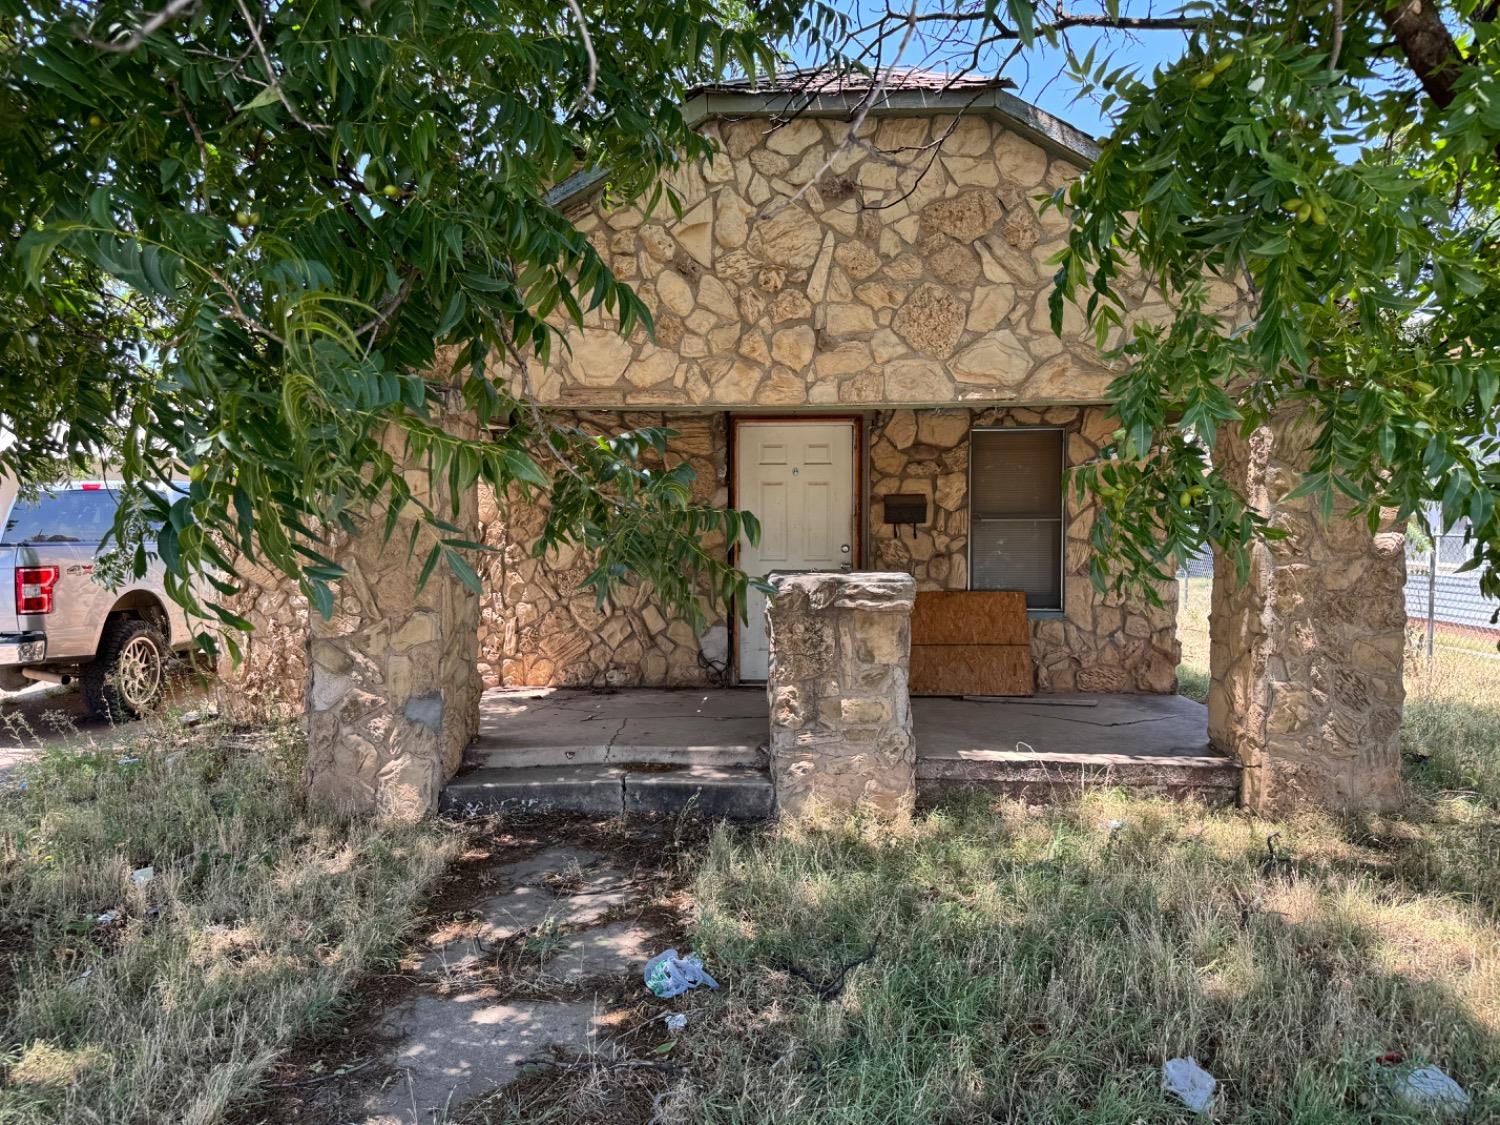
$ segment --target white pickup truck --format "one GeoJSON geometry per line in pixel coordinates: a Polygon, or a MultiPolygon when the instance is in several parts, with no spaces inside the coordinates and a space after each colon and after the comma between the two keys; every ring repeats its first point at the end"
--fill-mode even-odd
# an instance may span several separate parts
{"type": "Polygon", "coordinates": [[[62,683],[81,681],[87,704],[93,712],[115,718],[143,715],[157,707],[165,691],[170,653],[190,646],[193,632],[184,611],[164,593],[162,564],[153,555],[148,574],[111,590],[95,579],[96,557],[115,517],[118,499],[110,482],[80,482],[52,488],[33,498],[16,497],[0,526],[0,689],[16,690],[36,681],[62,683]]]}

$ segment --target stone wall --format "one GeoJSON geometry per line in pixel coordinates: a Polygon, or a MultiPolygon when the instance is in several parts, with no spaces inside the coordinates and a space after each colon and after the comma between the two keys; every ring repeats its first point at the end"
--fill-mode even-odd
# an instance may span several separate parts
{"type": "MultiPolygon", "coordinates": [[[[479,496],[479,539],[496,549],[476,561],[486,591],[479,608],[478,665],[484,686],[713,686],[725,682],[730,663],[728,622],[716,613],[702,631],[662,609],[646,586],[626,586],[600,607],[580,585],[593,566],[585,551],[569,547],[540,559],[533,554],[545,517],[544,510],[520,501],[501,506],[483,485],[479,496]]],[[[971,426],[1055,425],[1067,430],[1067,462],[1075,465],[1093,456],[1115,426],[1107,410],[1093,406],[940,411],[884,410],[871,414],[866,441],[869,497],[863,567],[910,573],[920,589],[968,589],[968,433],[971,426]],[[917,492],[929,498],[930,524],[898,537],[881,519],[880,498],[892,492],[917,492]]],[[[1088,577],[1088,536],[1093,520],[1093,501],[1080,505],[1068,499],[1064,590],[1065,614],[1032,618],[1033,659],[1040,691],[1173,691],[1179,650],[1175,632],[1176,591],[1167,586],[1160,608],[1139,599],[1097,594],[1088,577]]],[[[257,624],[244,671],[233,676],[229,713],[241,715],[283,699],[300,701],[305,675],[305,603],[295,589],[274,583],[240,602],[240,610],[257,624]]],[[[687,459],[696,470],[695,500],[721,505],[728,502],[728,416],[683,414],[580,412],[569,419],[598,431],[664,424],[676,430],[668,460],[687,459]]],[[[297,701],[283,713],[301,711],[297,701]]]]}
{"type": "Polygon", "coordinates": [[[1321,521],[1316,497],[1288,498],[1308,462],[1313,426],[1307,417],[1289,413],[1245,439],[1225,429],[1215,455],[1218,469],[1286,538],[1252,546],[1248,579],[1241,585],[1232,558],[1216,555],[1211,616],[1209,735],[1214,746],[1243,764],[1242,801],[1249,809],[1271,816],[1302,803],[1338,808],[1383,807],[1398,801],[1400,793],[1400,730],[1403,684],[1405,550],[1403,536],[1394,530],[1372,535],[1364,521],[1347,519],[1348,504],[1340,499],[1330,522],[1321,521]]]}
{"type": "MultiPolygon", "coordinates": [[[[580,548],[567,547],[538,559],[533,551],[545,521],[545,509],[518,501],[500,505],[492,493],[481,486],[479,521],[481,541],[497,549],[479,560],[487,593],[481,613],[479,655],[481,676],[487,686],[712,686],[723,682],[728,660],[728,626],[721,613],[712,615],[703,631],[660,607],[648,588],[637,583],[620,589],[599,608],[593,593],[580,588],[593,566],[592,558],[580,548]]],[[[726,415],[582,414],[569,420],[598,433],[665,424],[678,432],[669,442],[668,463],[689,462],[697,473],[692,495],[696,502],[721,506],[728,504],[726,415]]],[[[705,544],[711,549],[723,549],[722,540],[705,544]]]]}
{"type": "MultiPolygon", "coordinates": [[[[1047,301],[1055,268],[1047,260],[1063,246],[1068,218],[1054,209],[1043,212],[1036,198],[1074,180],[1079,170],[998,123],[977,116],[868,118],[858,143],[845,147],[849,123],[804,117],[777,127],[762,117],[704,126],[723,146],[714,162],[681,168],[667,181],[683,198],[680,219],[664,205],[650,217],[632,206],[607,212],[582,202],[573,216],[617,275],[630,282],[655,315],[655,340],[641,330],[622,340],[602,311],[590,315],[582,331],[565,329],[572,350],[523,382],[541,402],[568,407],[889,405],[1102,402],[1113,373],[1102,363],[1078,311],[1069,305],[1060,338],[1051,331],[1047,301]]],[[[1125,282],[1124,325],[1165,318],[1168,309],[1140,283],[1125,282]]],[[[1216,279],[1209,284],[1211,309],[1228,308],[1240,299],[1234,287],[1216,279]]]]}
{"type": "Polygon", "coordinates": [[[222,639],[216,690],[219,713],[234,723],[249,723],[300,719],[304,716],[307,675],[307,601],[295,584],[267,567],[238,558],[234,575],[242,591],[228,600],[227,607],[252,623],[252,632],[232,634],[242,653],[239,663],[233,661],[222,639]]]}
{"type": "Polygon", "coordinates": [[[889,816],[911,812],[915,795],[915,751],[908,691],[911,613],[916,583],[906,574],[864,572],[790,575],[775,580],[776,592],[768,604],[770,655],[767,689],[770,708],[770,766],[779,813],[796,817],[820,808],[839,810],[865,809],[889,816]]]}
{"type": "MultiPolygon", "coordinates": [[[[875,413],[868,432],[869,474],[868,564],[875,569],[912,573],[919,590],[961,590],[969,588],[967,565],[969,541],[968,462],[970,427],[1055,426],[1066,430],[1066,463],[1071,466],[1093,459],[1117,425],[1106,408],[1062,406],[1034,410],[1026,408],[930,411],[894,410],[875,413]],[[881,519],[881,497],[893,493],[920,493],[928,499],[929,525],[899,533],[881,519]]],[[[1180,647],[1176,635],[1177,590],[1169,583],[1158,591],[1164,605],[1152,606],[1143,598],[1098,593],[1088,576],[1090,553],[1088,540],[1096,509],[1092,496],[1080,504],[1070,495],[1065,506],[1064,614],[1032,617],[1032,652],[1039,690],[1061,692],[1175,691],[1180,647]]]]}
{"type": "MultiPolygon", "coordinates": [[[[447,566],[437,566],[423,586],[418,582],[422,558],[442,533],[412,517],[409,509],[387,536],[382,516],[358,519],[353,532],[341,532],[326,549],[347,571],[338,584],[331,617],[309,614],[308,740],[307,785],[311,797],[355,811],[412,820],[435,811],[443,783],[458,769],[463,751],[477,732],[480,686],[477,671],[478,599],[447,566]]],[[[413,493],[459,528],[463,538],[473,538],[477,498],[472,493],[459,498],[455,511],[439,480],[429,477],[423,461],[412,459],[404,473],[413,493]]],[[[449,431],[477,437],[478,430],[456,401],[441,421],[449,431]]],[[[399,459],[409,457],[403,433],[391,429],[386,440],[391,454],[399,459]]]]}

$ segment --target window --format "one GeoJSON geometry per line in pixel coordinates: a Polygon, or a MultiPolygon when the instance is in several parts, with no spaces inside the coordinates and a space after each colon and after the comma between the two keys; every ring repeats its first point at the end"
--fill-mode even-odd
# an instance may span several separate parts
{"type": "Polygon", "coordinates": [[[119,498],[113,490],[100,489],[45,492],[33,499],[17,499],[5,524],[0,545],[11,546],[29,543],[98,543],[113,525],[119,498]]]}
{"type": "Polygon", "coordinates": [[[1065,432],[1059,429],[1014,428],[972,430],[970,461],[970,587],[977,590],[1022,590],[1029,610],[1058,610],[1062,609],[1063,467],[1065,432]]]}

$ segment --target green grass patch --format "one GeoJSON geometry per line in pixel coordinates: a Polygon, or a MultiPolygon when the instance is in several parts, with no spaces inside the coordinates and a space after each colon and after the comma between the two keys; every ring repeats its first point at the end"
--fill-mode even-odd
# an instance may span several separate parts
{"type": "Polygon", "coordinates": [[[302,740],[290,729],[244,735],[214,725],[194,732],[163,724],[139,738],[104,748],[54,749],[24,769],[24,788],[13,777],[0,795],[0,1046],[0,1120],[7,1122],[214,1122],[246,1094],[293,1040],[337,1017],[350,986],[376,964],[394,955],[428,887],[456,851],[459,836],[440,824],[401,826],[346,818],[306,805],[301,794],[302,740]],[[152,867],[151,881],[137,886],[130,873],[152,867]]]}

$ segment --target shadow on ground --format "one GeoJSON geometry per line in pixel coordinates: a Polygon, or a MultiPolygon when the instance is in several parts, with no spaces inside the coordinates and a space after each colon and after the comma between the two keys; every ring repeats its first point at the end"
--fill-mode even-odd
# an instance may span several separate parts
{"type": "Polygon", "coordinates": [[[693,1010],[697,996],[661,1002],[645,989],[640,972],[651,955],[684,942],[684,857],[702,845],[705,830],[699,822],[620,823],[554,816],[480,821],[467,848],[439,890],[397,966],[367,981],[340,1025],[298,1047],[269,1079],[270,1098],[246,1109],[235,1125],[295,1119],[317,1125],[362,1121],[366,1125],[452,1125],[534,1120],[538,1110],[570,1106],[569,1121],[645,1121],[676,1068],[671,1064],[666,1015],[693,1010]]]}

